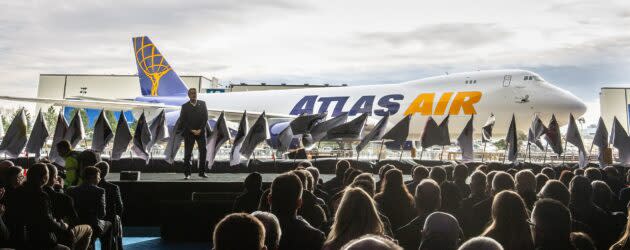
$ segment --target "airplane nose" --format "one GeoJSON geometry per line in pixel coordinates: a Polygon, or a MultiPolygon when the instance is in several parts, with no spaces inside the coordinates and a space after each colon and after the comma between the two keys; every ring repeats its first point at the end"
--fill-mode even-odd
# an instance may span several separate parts
{"type": "Polygon", "coordinates": [[[585,103],[579,98],[571,93],[567,93],[566,100],[566,104],[565,104],[569,110],[576,118],[581,116],[586,113],[587,109],[587,107],[585,103]]]}

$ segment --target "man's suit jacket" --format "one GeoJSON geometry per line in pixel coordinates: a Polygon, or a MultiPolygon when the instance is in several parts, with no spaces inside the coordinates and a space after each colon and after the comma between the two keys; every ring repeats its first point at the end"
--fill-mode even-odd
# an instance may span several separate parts
{"type": "Polygon", "coordinates": [[[51,207],[53,216],[57,221],[62,220],[72,226],[77,225],[79,221],[77,212],[74,207],[73,199],[69,196],[59,191],[54,190],[52,187],[46,186],[43,189],[49,197],[51,202],[51,207]]]}
{"type": "Polygon", "coordinates": [[[26,185],[18,188],[16,195],[25,222],[26,234],[28,244],[34,247],[48,247],[56,245],[57,239],[56,234],[67,232],[67,228],[61,223],[56,221],[53,217],[49,197],[40,187],[26,185]]]}
{"type": "Polygon", "coordinates": [[[115,184],[113,184],[105,180],[101,180],[98,185],[98,187],[104,188],[105,192],[106,206],[106,211],[105,220],[109,221],[113,221],[116,215],[122,216],[124,206],[122,201],[121,194],[119,187],[115,184]]]}
{"type": "Polygon", "coordinates": [[[105,218],[106,212],[105,190],[95,185],[83,183],[81,185],[71,188],[67,191],[68,195],[72,197],[74,201],[76,210],[78,214],[80,223],[90,225],[94,231],[98,233],[103,232],[105,227],[103,219],[105,218]]]}

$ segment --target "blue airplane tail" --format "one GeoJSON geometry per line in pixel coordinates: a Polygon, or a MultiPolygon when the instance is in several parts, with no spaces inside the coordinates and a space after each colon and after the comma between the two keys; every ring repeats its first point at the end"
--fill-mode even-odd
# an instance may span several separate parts
{"type": "Polygon", "coordinates": [[[134,51],[141,89],[142,96],[186,96],[188,88],[177,74],[171,67],[152,41],[146,36],[132,38],[134,51]]]}

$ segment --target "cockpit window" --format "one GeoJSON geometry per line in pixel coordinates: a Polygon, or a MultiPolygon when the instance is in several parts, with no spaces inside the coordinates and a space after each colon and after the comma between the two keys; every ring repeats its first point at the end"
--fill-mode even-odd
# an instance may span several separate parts
{"type": "Polygon", "coordinates": [[[534,80],[539,81],[543,81],[543,79],[539,76],[533,76],[534,80]]]}

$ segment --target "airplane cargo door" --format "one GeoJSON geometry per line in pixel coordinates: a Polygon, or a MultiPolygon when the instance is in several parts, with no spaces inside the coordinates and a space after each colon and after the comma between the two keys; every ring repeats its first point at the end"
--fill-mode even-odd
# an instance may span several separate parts
{"type": "Polygon", "coordinates": [[[503,81],[503,87],[508,87],[510,85],[512,76],[510,75],[505,75],[503,81]]]}

